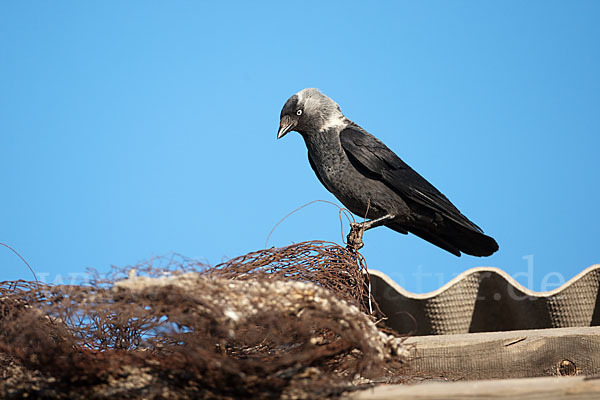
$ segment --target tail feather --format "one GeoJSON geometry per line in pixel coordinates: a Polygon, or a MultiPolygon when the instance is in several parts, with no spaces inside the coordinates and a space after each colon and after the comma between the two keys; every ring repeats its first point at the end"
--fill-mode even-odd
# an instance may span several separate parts
{"type": "Polygon", "coordinates": [[[402,233],[408,231],[425,240],[455,255],[460,257],[461,252],[473,256],[488,256],[496,252],[499,248],[498,244],[493,238],[473,229],[463,226],[447,219],[440,224],[432,225],[427,224],[419,225],[404,226],[397,224],[387,224],[388,227],[402,233]]]}
{"type": "Polygon", "coordinates": [[[459,234],[457,238],[457,242],[462,252],[474,256],[489,256],[496,252],[499,248],[498,244],[492,237],[488,236],[483,233],[465,229],[459,229],[459,234]]]}

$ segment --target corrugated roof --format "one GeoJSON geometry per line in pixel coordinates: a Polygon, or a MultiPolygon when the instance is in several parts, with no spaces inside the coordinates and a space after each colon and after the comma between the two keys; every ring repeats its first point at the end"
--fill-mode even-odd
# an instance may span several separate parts
{"type": "Polygon", "coordinates": [[[484,267],[467,270],[434,292],[423,294],[412,293],[403,289],[384,273],[378,271],[370,270],[373,294],[380,308],[388,318],[387,324],[400,333],[416,335],[435,335],[550,328],[596,326],[600,325],[599,287],[600,283],[600,263],[586,269],[559,288],[548,292],[536,292],[528,289],[516,282],[508,273],[496,268],[484,267]]]}

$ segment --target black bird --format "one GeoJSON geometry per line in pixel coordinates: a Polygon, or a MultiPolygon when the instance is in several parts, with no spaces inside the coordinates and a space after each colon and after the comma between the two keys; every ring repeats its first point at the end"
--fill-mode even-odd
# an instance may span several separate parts
{"type": "Polygon", "coordinates": [[[358,230],[359,246],[363,231],[377,226],[384,225],[402,234],[412,233],[457,256],[463,253],[475,256],[489,256],[499,249],[494,239],[484,234],[480,228],[468,219],[438,190],[403,161],[382,142],[343,115],[338,104],[317,89],[309,88],[297,93],[288,99],[281,112],[278,139],[293,131],[299,132],[305,141],[311,166],[322,184],[356,215],[371,219],[359,224],[352,224],[352,231],[358,230]]]}

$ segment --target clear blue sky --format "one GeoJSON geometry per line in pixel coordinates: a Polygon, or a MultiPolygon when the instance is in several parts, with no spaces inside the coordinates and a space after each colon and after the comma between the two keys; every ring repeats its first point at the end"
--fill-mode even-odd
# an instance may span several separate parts
{"type": "MultiPolygon", "coordinates": [[[[264,247],[269,230],[288,212],[315,199],[338,201],[319,184],[308,163],[304,144],[296,132],[276,141],[280,110],[287,98],[304,87],[317,87],[338,102],[346,115],[378,137],[449,197],[469,217],[500,243],[500,251],[490,258],[455,257],[426,242],[381,228],[366,233],[364,253],[370,268],[383,270],[410,290],[429,291],[471,266],[496,266],[516,275],[528,269],[527,257],[533,255],[533,276],[518,279],[538,291],[546,274],[557,273],[567,279],[600,260],[599,169],[600,124],[600,2],[582,1],[298,2],[193,2],[173,1],[83,2],[5,1],[0,4],[0,160],[2,195],[0,199],[0,241],[15,247],[48,282],[58,282],[89,267],[105,270],[112,264],[123,266],[173,251],[214,263],[264,247]]],[[[273,234],[269,245],[281,246],[310,239],[341,242],[337,208],[317,203],[286,219],[273,234]]],[[[8,250],[0,247],[0,280],[32,278],[23,263],[8,250]]]]}

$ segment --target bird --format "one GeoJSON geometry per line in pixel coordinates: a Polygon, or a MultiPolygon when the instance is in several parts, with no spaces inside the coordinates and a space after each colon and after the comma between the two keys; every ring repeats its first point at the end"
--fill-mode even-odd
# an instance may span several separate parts
{"type": "Polygon", "coordinates": [[[306,145],[310,165],[322,185],[330,192],[351,212],[365,219],[362,223],[352,223],[348,241],[356,242],[358,247],[362,247],[362,232],[382,225],[402,234],[411,233],[459,257],[461,253],[481,257],[491,255],[499,249],[497,242],[458,210],[447,197],[407,164],[380,140],[346,117],[336,102],[315,88],[306,88],[291,96],[281,110],[277,139],[283,138],[287,133],[294,131],[300,134],[306,145]]]}

